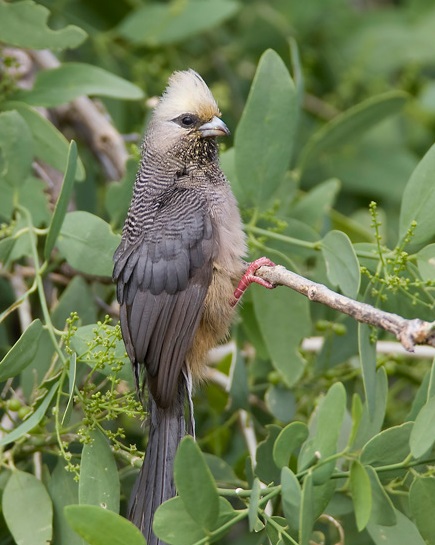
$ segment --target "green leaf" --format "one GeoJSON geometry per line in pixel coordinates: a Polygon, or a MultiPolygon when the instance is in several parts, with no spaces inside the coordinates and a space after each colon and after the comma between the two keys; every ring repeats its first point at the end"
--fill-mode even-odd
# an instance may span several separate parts
{"type": "Polygon", "coordinates": [[[239,10],[239,4],[233,0],[186,0],[182,2],[156,3],[150,3],[141,7],[126,17],[117,28],[120,35],[134,44],[152,46],[159,46],[179,42],[216,26],[234,15],[239,10]]]}
{"type": "Polygon", "coordinates": [[[388,381],[384,367],[382,367],[377,371],[376,378],[376,385],[375,408],[373,415],[373,417],[371,417],[366,401],[364,405],[359,427],[358,428],[355,439],[351,445],[354,450],[358,450],[364,446],[368,440],[380,432],[384,420],[387,402],[388,390],[388,381]]]}
{"type": "Polygon", "coordinates": [[[370,517],[372,506],[371,488],[369,476],[363,465],[359,461],[355,460],[352,463],[350,470],[350,487],[354,508],[357,527],[360,532],[366,527],[370,517]]]}
{"type": "Polygon", "coordinates": [[[411,432],[409,443],[413,457],[417,459],[423,455],[432,447],[435,442],[435,429],[433,425],[435,418],[435,397],[431,397],[423,407],[418,414],[411,432]]]}
{"type": "MultiPolygon", "coordinates": [[[[97,309],[95,305],[89,305],[89,301],[94,298],[94,292],[91,285],[81,276],[76,275],[70,281],[60,297],[52,312],[52,322],[55,327],[61,330],[65,328],[66,321],[74,311],[79,315],[81,324],[95,324],[98,318],[97,313],[97,309]]],[[[122,357],[123,352],[119,353],[122,357]]]]}
{"type": "Polygon", "coordinates": [[[409,443],[414,423],[407,422],[402,425],[391,427],[381,432],[368,441],[361,452],[361,462],[366,465],[370,465],[374,467],[399,463],[406,459],[410,452],[409,443]]]}
{"type": "Polygon", "coordinates": [[[47,20],[50,14],[48,9],[30,0],[24,0],[24,1],[12,3],[0,1],[0,41],[18,47],[33,49],[57,49],[74,48],[78,46],[85,40],[87,36],[86,32],[77,26],[69,25],[63,29],[55,30],[51,30],[47,25],[47,20]]]}
{"type": "Polygon", "coordinates": [[[282,468],[289,465],[291,455],[298,449],[299,449],[307,438],[309,434],[308,428],[306,424],[302,422],[292,422],[282,429],[275,442],[273,448],[273,460],[278,468],[282,468]]]}
{"type": "Polygon", "coordinates": [[[329,281],[335,286],[339,287],[343,294],[351,298],[355,299],[358,293],[360,285],[360,269],[358,260],[355,251],[349,238],[346,234],[340,231],[332,230],[321,240],[321,248],[323,256],[325,260],[327,273],[329,281]]]}
{"type": "Polygon", "coordinates": [[[370,129],[388,117],[399,112],[402,108],[407,100],[408,95],[400,91],[393,91],[370,98],[351,108],[343,113],[338,115],[332,120],[323,126],[311,136],[304,148],[299,159],[299,169],[302,171],[313,162],[318,161],[319,156],[327,152],[349,143],[352,139],[360,138],[362,134],[370,129]]]}
{"type": "Polygon", "coordinates": [[[110,97],[127,100],[138,100],[144,97],[143,91],[135,85],[103,69],[93,65],[81,63],[64,63],[57,68],[42,71],[38,73],[33,89],[26,91],[19,91],[11,99],[19,100],[31,105],[53,107],[69,102],[83,95],[94,95],[110,97]]]}
{"type": "Polygon", "coordinates": [[[18,340],[1,361],[0,364],[0,382],[16,376],[24,370],[27,366],[31,364],[38,348],[38,342],[42,332],[43,328],[41,321],[37,318],[26,329],[18,340]]]}
{"type": "MultiPolygon", "coordinates": [[[[302,447],[298,461],[298,471],[301,471],[317,463],[322,462],[327,458],[335,454],[343,420],[345,414],[346,402],[346,392],[342,383],[336,382],[329,390],[326,395],[320,402],[310,421],[310,437],[302,447]]],[[[335,462],[331,461],[313,469],[313,480],[314,484],[321,484],[328,480],[334,470],[335,462]]]]}
{"type": "Polygon", "coordinates": [[[435,478],[431,477],[416,477],[411,486],[409,493],[409,506],[414,520],[420,533],[428,544],[435,543],[435,517],[433,516],[435,501],[435,478]]]}
{"type": "Polygon", "coordinates": [[[52,526],[53,508],[50,497],[42,482],[32,475],[15,469],[10,477],[3,492],[2,505],[3,515],[7,525],[16,543],[20,545],[45,545],[51,541],[53,530],[52,526]]]}
{"type": "Polygon", "coordinates": [[[82,539],[71,529],[66,520],[64,513],[64,506],[78,503],[78,484],[75,480],[73,474],[65,469],[65,461],[60,457],[48,483],[48,490],[53,503],[54,513],[54,532],[55,536],[54,543],[72,545],[83,545],[82,539]]]}
{"type": "Polygon", "coordinates": [[[45,243],[44,252],[44,256],[47,261],[53,249],[65,218],[69,201],[71,196],[74,184],[77,160],[77,147],[75,142],[71,141],[69,149],[65,173],[60,194],[56,203],[54,211],[49,228],[45,243]]]}
{"type": "MultiPolygon", "coordinates": [[[[186,508],[185,504],[180,497],[175,497],[162,504],[157,510],[154,517],[153,525],[153,529],[156,535],[162,540],[170,545],[190,545],[209,536],[190,516],[186,508]]],[[[237,514],[228,501],[221,497],[219,499],[219,516],[214,525],[213,530],[216,530],[233,519],[237,514]]],[[[224,532],[213,537],[218,540],[224,532]]]]}
{"type": "Polygon", "coordinates": [[[417,260],[417,265],[421,276],[424,281],[431,281],[435,280],[435,244],[429,244],[423,248],[416,254],[417,260]]]}
{"type": "Polygon", "coordinates": [[[0,440],[0,448],[17,440],[38,425],[43,418],[52,399],[57,391],[59,385],[55,382],[50,390],[34,413],[15,429],[1,439],[0,440]]]}
{"type": "Polygon", "coordinates": [[[289,166],[294,142],[297,100],[294,84],[284,63],[275,51],[267,50],[260,59],[247,101],[235,135],[235,162],[237,179],[244,197],[242,204],[263,208],[268,206],[269,200],[280,185],[289,166]]]}
{"type": "Polygon", "coordinates": [[[266,427],[268,434],[265,440],[259,443],[256,452],[256,462],[255,473],[261,481],[267,484],[272,483],[278,484],[280,477],[280,473],[279,469],[274,463],[272,454],[275,442],[281,430],[279,426],[271,424],[267,424],[266,427]]]}
{"type": "Polygon", "coordinates": [[[296,411],[296,405],[294,393],[286,387],[278,384],[269,386],[265,395],[265,401],[272,415],[277,419],[285,423],[289,422],[294,418],[296,411]]]}
{"type": "Polygon", "coordinates": [[[260,482],[258,478],[255,478],[253,482],[250,496],[249,501],[248,513],[249,531],[254,532],[260,531],[264,526],[259,519],[258,514],[258,508],[260,496],[261,488],[260,482]]]}
{"type": "Polygon", "coordinates": [[[113,268],[113,254],[120,241],[120,236],[113,233],[107,223],[99,217],[84,211],[75,211],[66,214],[57,243],[58,249],[72,267],[84,273],[97,276],[111,276],[113,268]]]}
{"type": "Polygon", "coordinates": [[[65,507],[64,512],[66,519],[75,532],[85,539],[88,545],[130,545],[146,545],[146,541],[139,529],[126,519],[115,513],[97,506],[89,505],[69,505],[65,507]]]}
{"type": "MultiPolygon", "coordinates": [[[[0,241],[0,262],[5,264],[8,260],[15,243],[16,239],[12,237],[8,237],[1,240],[0,241]]],[[[1,362],[0,364],[0,373],[1,371],[1,362]]]]}
{"type": "Polygon", "coordinates": [[[108,185],[106,193],[105,204],[107,210],[110,216],[112,228],[121,227],[127,215],[132,196],[133,187],[138,167],[137,160],[130,158],[126,164],[126,172],[122,180],[118,182],[113,182],[108,185]]]}
{"type": "Polygon", "coordinates": [[[430,241],[435,234],[435,216],[433,212],[435,205],[435,193],[433,190],[433,182],[435,174],[435,144],[428,151],[413,172],[406,186],[403,194],[400,214],[399,231],[399,238],[402,242],[414,220],[417,224],[410,243],[411,247],[422,245],[430,241]]]}
{"type": "Polygon", "coordinates": [[[281,375],[286,385],[291,387],[299,380],[303,372],[305,363],[298,350],[302,339],[311,333],[311,320],[309,312],[309,303],[306,298],[292,290],[278,288],[272,291],[265,289],[260,286],[252,286],[251,293],[254,304],[255,313],[260,330],[274,367],[281,375]]]}
{"type": "MultiPolygon", "coordinates": [[[[63,171],[68,158],[69,153],[70,143],[65,137],[55,126],[32,107],[22,102],[14,101],[7,101],[0,106],[4,110],[15,110],[21,115],[27,124],[32,134],[34,147],[34,155],[53,167],[59,171],[63,171]]],[[[80,181],[85,178],[85,172],[83,164],[79,158],[78,160],[75,178],[80,181]]]]}
{"type": "Polygon", "coordinates": [[[294,473],[287,467],[283,467],[281,472],[282,502],[283,512],[292,532],[297,532],[299,528],[299,522],[302,496],[300,484],[294,473]]]}
{"type": "Polygon", "coordinates": [[[304,479],[302,489],[299,528],[299,539],[300,545],[309,545],[310,540],[314,524],[315,518],[313,507],[313,476],[311,472],[309,472],[304,479]]]}
{"type": "Polygon", "coordinates": [[[192,519],[204,530],[211,530],[217,519],[219,514],[219,498],[216,486],[211,473],[206,463],[203,455],[197,444],[192,437],[186,436],[181,442],[178,448],[174,463],[174,478],[179,495],[183,502],[187,511],[192,519]]]}
{"type": "Polygon", "coordinates": [[[402,513],[395,509],[396,521],[396,525],[381,525],[370,521],[367,527],[368,532],[375,545],[426,545],[415,525],[402,513]]]}
{"type": "Polygon", "coordinates": [[[0,179],[5,180],[8,185],[14,188],[18,188],[23,185],[30,172],[33,156],[33,140],[29,128],[23,118],[15,111],[0,113],[0,153],[2,160],[2,167],[0,173],[0,179]]]}
{"type": "Polygon", "coordinates": [[[326,219],[331,210],[341,186],[340,181],[336,179],[330,179],[318,185],[305,195],[295,205],[290,211],[291,217],[300,220],[320,232],[324,229],[326,219]]]}
{"type": "Polygon", "coordinates": [[[375,470],[370,466],[366,466],[366,470],[369,478],[372,495],[372,507],[369,525],[374,523],[385,526],[394,526],[397,521],[396,512],[391,500],[384,489],[375,470]]]}
{"type": "Polygon", "coordinates": [[[209,468],[213,476],[214,480],[227,486],[241,486],[241,481],[236,475],[232,467],[220,457],[208,453],[204,453],[204,457],[209,468]]]}
{"type": "Polygon", "coordinates": [[[119,513],[120,493],[120,485],[116,463],[107,439],[99,430],[94,430],[90,435],[91,442],[85,444],[83,448],[80,467],[79,496],[79,504],[96,505],[115,512],[119,513]]]}
{"type": "Polygon", "coordinates": [[[352,397],[352,407],[351,411],[352,421],[352,426],[348,441],[348,445],[351,446],[355,439],[361,423],[363,412],[363,407],[362,402],[360,396],[355,392],[352,397]]]}
{"type": "Polygon", "coordinates": [[[372,419],[375,413],[376,405],[376,343],[373,343],[371,339],[371,329],[367,324],[359,323],[358,326],[358,338],[359,352],[361,365],[366,403],[370,419],[372,419]]]}
{"type": "Polygon", "coordinates": [[[231,370],[230,374],[231,380],[229,395],[230,399],[230,406],[229,410],[234,411],[241,409],[249,410],[249,392],[248,377],[244,359],[238,349],[231,365],[231,370]]]}

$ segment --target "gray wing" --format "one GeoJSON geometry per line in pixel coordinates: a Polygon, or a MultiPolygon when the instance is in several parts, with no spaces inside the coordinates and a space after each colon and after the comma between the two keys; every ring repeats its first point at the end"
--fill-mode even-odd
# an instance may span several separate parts
{"type": "Polygon", "coordinates": [[[176,394],[176,389],[180,372],[202,315],[204,301],[212,278],[214,243],[213,225],[204,200],[195,191],[177,187],[165,193],[161,199],[153,223],[133,245],[127,239],[122,241],[114,256],[115,265],[113,277],[117,284],[117,295],[120,306],[120,319],[122,332],[128,354],[135,367],[137,377],[139,364],[145,364],[151,393],[159,406],[168,408],[176,394]]]}

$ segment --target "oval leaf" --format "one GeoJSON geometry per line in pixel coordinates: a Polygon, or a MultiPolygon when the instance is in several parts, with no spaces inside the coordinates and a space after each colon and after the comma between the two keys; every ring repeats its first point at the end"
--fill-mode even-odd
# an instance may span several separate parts
{"type": "MultiPolygon", "coordinates": [[[[15,110],[21,115],[27,124],[32,134],[34,146],[34,155],[58,170],[63,171],[68,159],[70,144],[63,134],[49,121],[44,117],[34,108],[24,103],[16,101],[9,101],[1,105],[2,110],[15,110]]],[[[85,172],[83,164],[79,158],[75,175],[77,180],[83,180],[85,176],[85,172]]]]}
{"type": "Polygon", "coordinates": [[[389,428],[381,432],[367,442],[362,451],[360,459],[363,464],[374,466],[372,467],[395,464],[402,462],[408,456],[410,451],[409,446],[410,437],[414,424],[411,422],[407,422],[401,425],[389,428]]]}
{"type": "Polygon", "coordinates": [[[17,544],[24,545],[46,545],[51,542],[53,530],[52,526],[53,508],[50,497],[42,482],[32,475],[21,471],[14,471],[8,481],[4,490],[2,501],[3,514],[8,527],[17,544]]]}
{"type": "Polygon", "coordinates": [[[73,474],[65,469],[65,461],[60,457],[52,473],[48,483],[48,489],[53,503],[54,513],[54,525],[56,538],[54,543],[70,545],[83,545],[83,541],[72,529],[67,522],[64,515],[64,506],[78,503],[78,484],[75,480],[73,474]]]}
{"type": "Polygon", "coordinates": [[[395,509],[396,523],[390,526],[373,523],[372,521],[367,525],[367,530],[375,545],[426,545],[430,542],[425,542],[422,538],[417,528],[404,514],[395,509]]]}
{"type": "Polygon", "coordinates": [[[303,482],[301,498],[301,506],[299,526],[299,539],[300,545],[309,545],[310,540],[314,524],[315,518],[313,502],[313,477],[311,472],[308,473],[303,482]]]}
{"type": "Polygon", "coordinates": [[[282,503],[284,514],[292,532],[298,531],[299,527],[299,521],[301,505],[301,487],[298,480],[293,472],[287,467],[283,467],[281,473],[282,503]]]}
{"type": "Polygon", "coordinates": [[[321,242],[321,248],[323,256],[325,260],[328,278],[334,286],[338,286],[344,295],[355,299],[358,293],[360,285],[360,269],[358,260],[355,251],[349,238],[346,234],[340,231],[333,230],[326,235],[321,242]]]}
{"type": "Polygon", "coordinates": [[[435,397],[431,397],[428,401],[422,408],[416,418],[413,429],[412,429],[409,442],[412,455],[417,459],[426,453],[433,445],[435,441],[435,427],[432,425],[435,420],[435,397]]]}
{"type": "Polygon", "coordinates": [[[30,172],[31,165],[33,157],[33,140],[29,128],[23,118],[16,111],[0,112],[0,152],[2,160],[2,167],[0,173],[0,180],[4,179],[7,184],[12,187],[17,188],[23,185],[30,172]]]}
{"type": "MultiPolygon", "coordinates": [[[[346,407],[346,392],[343,384],[338,382],[331,387],[324,398],[320,402],[310,422],[310,437],[303,446],[298,461],[298,471],[305,469],[311,465],[321,462],[326,458],[335,454],[346,407]]],[[[313,468],[313,480],[314,484],[321,484],[328,480],[333,471],[336,463],[332,461],[313,468]]]]}
{"type": "Polygon", "coordinates": [[[251,294],[254,303],[255,315],[274,367],[281,375],[287,386],[291,387],[298,381],[304,370],[304,361],[298,350],[302,339],[310,334],[311,328],[311,320],[309,312],[309,301],[300,294],[288,289],[270,291],[258,286],[253,286],[251,294]]]}
{"type": "Polygon", "coordinates": [[[435,206],[435,193],[433,190],[433,181],[435,177],[435,144],[428,151],[419,163],[412,174],[406,186],[402,199],[402,204],[400,213],[399,232],[399,236],[402,242],[414,220],[416,225],[410,244],[412,247],[424,244],[432,239],[435,234],[435,214],[433,213],[435,206]]]}
{"type": "Polygon", "coordinates": [[[435,518],[433,514],[435,502],[435,478],[431,477],[425,477],[419,478],[417,477],[412,484],[409,493],[409,503],[413,519],[414,519],[421,534],[427,543],[435,543],[435,518]]]}
{"type": "Polygon", "coordinates": [[[233,0],[185,0],[174,8],[174,4],[166,3],[150,3],[141,7],[127,16],[118,28],[118,32],[125,38],[135,44],[142,44],[150,46],[156,46],[178,42],[200,33],[219,24],[236,13],[239,8],[238,3],[233,0]]]}
{"type": "Polygon", "coordinates": [[[273,451],[273,459],[277,467],[282,468],[289,465],[291,455],[298,449],[299,449],[307,438],[309,433],[308,428],[304,422],[292,422],[285,427],[279,434],[274,444],[273,451]]]}
{"type": "Polygon", "coordinates": [[[420,274],[423,280],[427,281],[431,281],[435,280],[435,244],[430,244],[419,251],[416,256],[417,258],[417,263],[420,274]]]}
{"type": "Polygon", "coordinates": [[[371,466],[367,466],[366,470],[369,478],[372,495],[372,508],[370,520],[370,523],[386,526],[394,526],[397,520],[396,515],[396,510],[395,510],[391,500],[384,489],[375,470],[371,466]]]}
{"type": "Polygon", "coordinates": [[[97,506],[85,505],[70,505],[64,508],[64,513],[67,521],[74,530],[78,534],[90,545],[131,545],[146,545],[145,539],[139,529],[126,519],[113,512],[97,506]]]}
{"type": "Polygon", "coordinates": [[[102,219],[94,215],[84,211],[74,211],[66,214],[57,243],[58,248],[70,265],[79,271],[89,274],[99,276],[111,276],[113,267],[112,257],[116,248],[120,241],[120,237],[112,232],[110,226],[102,219]]]}
{"type": "Polygon", "coordinates": [[[376,371],[376,343],[373,342],[371,338],[371,329],[367,324],[359,323],[358,326],[358,345],[363,381],[366,404],[369,414],[370,419],[374,418],[376,406],[376,380],[377,376],[376,371]]]}
{"type": "Polygon", "coordinates": [[[116,463],[108,442],[105,436],[99,430],[95,430],[90,434],[91,442],[84,445],[82,453],[80,468],[79,497],[79,504],[97,505],[104,508],[118,513],[120,500],[120,483],[116,463]]]}
{"type": "Polygon", "coordinates": [[[86,32],[77,26],[69,25],[63,29],[55,30],[51,30],[47,25],[47,20],[50,14],[48,9],[30,0],[11,3],[7,2],[0,2],[0,41],[14,46],[32,49],[57,49],[74,48],[81,44],[87,37],[86,32]]]}
{"type": "Polygon", "coordinates": [[[358,531],[362,531],[366,526],[370,517],[372,506],[371,488],[369,476],[363,465],[359,461],[355,460],[351,465],[350,474],[350,488],[355,511],[355,515],[358,531]]]}
{"type": "Polygon", "coordinates": [[[111,97],[128,100],[138,100],[144,97],[142,90],[135,85],[99,67],[82,63],[64,63],[57,68],[46,70],[39,72],[32,90],[17,92],[13,98],[32,105],[50,107],[54,107],[71,101],[82,95],[94,95],[111,97]]]}
{"type": "Polygon", "coordinates": [[[43,329],[42,323],[38,318],[31,323],[18,340],[5,356],[0,363],[0,382],[2,382],[17,375],[33,362],[36,353],[38,349],[38,342],[43,329]]]}
{"type": "Polygon", "coordinates": [[[58,383],[55,383],[35,412],[21,424],[16,428],[0,440],[0,446],[4,446],[11,443],[15,441],[24,435],[37,426],[44,416],[50,403],[56,392],[58,388],[58,383]]]}
{"type": "MultiPolygon", "coordinates": [[[[183,501],[180,497],[175,497],[163,503],[157,510],[154,517],[153,525],[153,529],[156,535],[162,540],[170,545],[191,545],[209,536],[190,516],[183,501]]],[[[219,497],[219,516],[214,525],[213,530],[216,530],[233,519],[237,517],[237,513],[226,499],[219,497]]],[[[220,537],[219,532],[218,535],[214,535],[214,540],[220,537]]]]}
{"type": "Polygon", "coordinates": [[[331,121],[319,129],[308,141],[301,154],[298,167],[302,170],[312,162],[316,161],[321,154],[338,147],[347,144],[351,139],[360,138],[362,134],[376,125],[388,117],[399,112],[406,102],[408,95],[400,91],[393,91],[366,100],[343,113],[338,115],[331,121]]]}
{"type": "Polygon", "coordinates": [[[191,436],[186,436],[181,442],[178,448],[174,463],[174,478],[179,495],[185,506],[186,510],[194,521],[204,530],[211,530],[219,515],[219,498],[216,486],[211,473],[206,463],[203,455],[197,444],[191,436]]]}
{"type": "Polygon", "coordinates": [[[44,252],[45,259],[48,259],[55,244],[63,223],[74,184],[77,160],[77,144],[72,140],[69,149],[65,173],[60,194],[58,198],[50,224],[49,229],[45,243],[44,252]]]}
{"type": "Polygon", "coordinates": [[[269,199],[281,183],[289,166],[294,142],[297,102],[295,86],[284,63],[275,51],[267,50],[260,59],[245,107],[235,135],[235,157],[236,175],[244,200],[243,204],[266,207],[269,199]]]}

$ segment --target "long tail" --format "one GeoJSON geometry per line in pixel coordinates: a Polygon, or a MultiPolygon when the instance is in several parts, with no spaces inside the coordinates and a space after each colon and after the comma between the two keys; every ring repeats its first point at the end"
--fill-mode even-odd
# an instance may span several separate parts
{"type": "Polygon", "coordinates": [[[175,487],[173,475],[174,460],[178,444],[186,433],[186,427],[184,413],[184,406],[185,386],[184,381],[180,381],[178,398],[170,408],[166,409],[159,408],[150,394],[149,399],[149,439],[144,462],[139,475],[133,488],[129,506],[129,519],[141,530],[147,541],[147,545],[164,545],[156,536],[152,530],[152,524],[155,512],[163,502],[175,496],[175,487]]]}

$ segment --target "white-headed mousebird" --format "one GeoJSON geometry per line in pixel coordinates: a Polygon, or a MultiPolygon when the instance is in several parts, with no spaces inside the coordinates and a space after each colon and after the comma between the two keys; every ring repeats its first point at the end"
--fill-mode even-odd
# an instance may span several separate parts
{"type": "Polygon", "coordinates": [[[242,257],[246,254],[245,238],[238,208],[229,184],[219,165],[216,137],[230,134],[221,118],[217,104],[205,82],[194,70],[174,72],[151,118],[144,138],[141,161],[134,187],[133,196],[123,230],[121,243],[115,253],[113,278],[117,285],[117,296],[120,306],[120,323],[127,352],[133,364],[137,387],[141,397],[145,386],[148,390],[149,436],[145,459],[130,499],[129,518],[143,533],[149,545],[161,543],[151,529],[154,513],[160,504],[175,495],[173,464],[177,446],[186,433],[194,434],[192,407],[192,387],[205,376],[207,351],[227,336],[235,310],[235,304],[250,283],[256,282],[270,288],[271,284],[254,275],[260,265],[273,265],[264,257],[248,266],[242,257]],[[185,423],[185,402],[189,407],[190,417],[185,423]]]}

